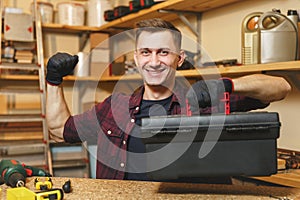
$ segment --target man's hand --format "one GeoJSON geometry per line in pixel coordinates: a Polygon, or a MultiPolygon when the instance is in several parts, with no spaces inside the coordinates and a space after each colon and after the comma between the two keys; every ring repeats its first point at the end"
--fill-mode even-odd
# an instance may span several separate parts
{"type": "Polygon", "coordinates": [[[228,92],[231,93],[233,92],[233,84],[231,80],[232,79],[225,78],[223,79],[215,80],[199,81],[191,85],[191,87],[187,93],[186,95],[190,108],[193,113],[197,113],[199,112],[199,108],[204,108],[213,106],[218,105],[222,96],[224,92],[228,92]]]}
{"type": "Polygon", "coordinates": [[[59,85],[62,83],[63,79],[63,77],[68,75],[72,73],[75,67],[78,62],[78,56],[76,55],[72,55],[65,53],[57,53],[50,58],[47,64],[47,73],[46,78],[47,82],[53,85],[59,85]]]}

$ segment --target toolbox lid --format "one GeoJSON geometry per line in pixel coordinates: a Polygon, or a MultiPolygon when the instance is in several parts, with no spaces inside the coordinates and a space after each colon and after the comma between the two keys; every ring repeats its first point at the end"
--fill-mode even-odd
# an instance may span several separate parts
{"type": "Polygon", "coordinates": [[[275,112],[244,112],[242,113],[232,113],[228,115],[221,114],[217,114],[194,116],[184,116],[178,115],[162,116],[158,116],[147,118],[143,118],[142,121],[141,135],[144,143],[157,143],[178,142],[184,142],[193,140],[196,141],[205,141],[228,140],[250,140],[273,139],[278,138],[281,124],[279,120],[279,115],[275,112]]]}

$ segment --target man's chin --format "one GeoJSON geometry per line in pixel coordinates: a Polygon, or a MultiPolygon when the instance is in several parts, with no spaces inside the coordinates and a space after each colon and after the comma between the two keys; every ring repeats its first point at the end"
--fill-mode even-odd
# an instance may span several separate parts
{"type": "Polygon", "coordinates": [[[150,86],[159,86],[163,84],[163,81],[159,79],[153,79],[149,80],[146,80],[145,83],[150,86]]]}
{"type": "Polygon", "coordinates": [[[155,87],[153,86],[161,86],[163,84],[159,83],[155,82],[156,83],[152,82],[146,82],[147,85],[155,87]]]}

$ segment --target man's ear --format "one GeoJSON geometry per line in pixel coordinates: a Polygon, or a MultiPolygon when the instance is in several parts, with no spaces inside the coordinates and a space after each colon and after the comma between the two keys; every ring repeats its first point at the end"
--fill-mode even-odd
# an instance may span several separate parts
{"type": "Polygon", "coordinates": [[[178,67],[182,67],[181,66],[183,63],[185,59],[185,54],[184,50],[180,50],[178,57],[179,55],[178,65],[177,63],[178,67]]]}

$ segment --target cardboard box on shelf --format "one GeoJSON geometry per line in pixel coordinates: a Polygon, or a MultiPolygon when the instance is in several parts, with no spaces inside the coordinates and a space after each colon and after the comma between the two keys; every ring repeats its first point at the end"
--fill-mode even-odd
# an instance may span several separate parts
{"type": "Polygon", "coordinates": [[[116,62],[112,63],[111,67],[111,71],[112,75],[116,75],[116,76],[120,75],[124,75],[125,73],[125,63],[123,62],[116,62]]]}
{"type": "Polygon", "coordinates": [[[93,77],[98,78],[103,77],[107,77],[111,75],[111,72],[110,67],[111,69],[109,56],[110,52],[109,49],[94,49],[91,53],[90,73],[90,76],[93,77]]]}
{"type": "Polygon", "coordinates": [[[102,62],[109,63],[110,61],[110,53],[109,49],[93,49],[91,52],[91,62],[102,62]]]}
{"type": "Polygon", "coordinates": [[[33,41],[34,39],[33,33],[34,31],[33,24],[32,15],[24,13],[21,14],[17,13],[5,13],[4,18],[4,39],[8,40],[21,41],[33,41]]]}
{"type": "Polygon", "coordinates": [[[90,36],[90,47],[91,49],[98,48],[109,48],[109,42],[108,40],[109,36],[108,34],[100,33],[91,33],[90,36]]]}
{"type": "Polygon", "coordinates": [[[110,63],[98,62],[91,62],[90,67],[90,76],[95,78],[99,78],[99,81],[101,77],[107,77],[111,76],[110,63]]]}

